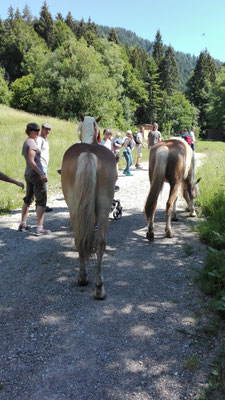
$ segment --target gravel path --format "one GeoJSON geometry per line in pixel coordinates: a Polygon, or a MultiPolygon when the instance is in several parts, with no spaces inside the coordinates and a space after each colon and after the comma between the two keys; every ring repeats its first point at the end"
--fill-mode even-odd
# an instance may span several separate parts
{"type": "MultiPolygon", "coordinates": [[[[121,189],[116,194],[123,207],[123,216],[121,220],[110,219],[106,253],[104,257],[104,277],[107,296],[104,302],[93,300],[92,289],[94,277],[94,260],[90,262],[89,271],[90,285],[80,289],[76,283],[78,271],[78,257],[75,251],[67,208],[60,192],[49,200],[49,205],[55,208],[53,212],[46,214],[45,223],[52,231],[51,235],[44,237],[36,237],[33,230],[24,234],[17,231],[21,210],[16,210],[9,215],[0,218],[1,229],[0,236],[1,265],[0,274],[1,297],[0,364],[1,368],[0,385],[0,398],[6,400],[166,400],[197,399],[207,384],[208,374],[215,343],[199,333],[209,317],[205,312],[206,300],[199,292],[193,280],[197,270],[202,267],[206,250],[190,227],[196,225],[197,219],[187,218],[181,200],[178,205],[180,221],[173,224],[175,236],[172,240],[164,237],[165,221],[165,205],[168,188],[166,184],[160,197],[156,215],[155,240],[150,244],[146,239],[146,222],[142,211],[149,188],[147,164],[143,164],[144,168],[134,172],[133,177],[119,176],[118,184],[121,189]]],[[[30,212],[29,222],[35,226],[35,212],[30,212]]]]}

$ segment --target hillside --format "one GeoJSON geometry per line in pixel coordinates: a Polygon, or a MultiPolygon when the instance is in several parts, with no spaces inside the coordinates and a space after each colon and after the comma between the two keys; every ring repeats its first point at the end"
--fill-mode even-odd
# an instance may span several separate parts
{"type": "MultiPolygon", "coordinates": [[[[176,61],[177,60],[180,77],[180,89],[183,90],[185,89],[185,84],[192,71],[195,67],[197,61],[197,57],[188,53],[179,52],[174,49],[176,61]]],[[[143,49],[147,51],[150,57],[152,52],[153,42],[149,41],[148,39],[144,39],[138,36],[133,32],[129,30],[123,28],[117,27],[113,29],[115,29],[119,42],[124,45],[128,44],[129,45],[134,47],[139,45],[143,49]]],[[[99,35],[104,35],[107,37],[109,32],[111,28],[107,26],[101,25],[97,25],[99,35]]],[[[218,60],[215,60],[218,68],[221,68],[222,62],[218,60]]]]}

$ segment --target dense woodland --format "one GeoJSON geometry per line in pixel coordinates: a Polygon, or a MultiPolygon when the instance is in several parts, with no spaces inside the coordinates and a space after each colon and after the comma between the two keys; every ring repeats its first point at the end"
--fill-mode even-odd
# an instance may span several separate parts
{"type": "Polygon", "coordinates": [[[102,115],[102,124],[122,129],[144,123],[158,122],[164,134],[179,133],[184,126],[188,130],[193,123],[203,131],[207,126],[225,131],[225,122],[223,114],[225,103],[224,87],[225,83],[225,69],[220,62],[214,60],[206,50],[201,53],[198,58],[179,52],[175,52],[172,46],[164,46],[160,31],[157,31],[153,42],[139,38],[133,33],[120,28],[112,29],[97,25],[89,19],[88,21],[76,21],[70,11],[64,19],[59,12],[54,18],[49,11],[45,0],[39,14],[39,18],[32,16],[28,6],[22,11],[9,7],[7,20],[0,19],[0,103],[30,112],[66,119],[75,119],[79,111],[94,116],[102,115]]]}

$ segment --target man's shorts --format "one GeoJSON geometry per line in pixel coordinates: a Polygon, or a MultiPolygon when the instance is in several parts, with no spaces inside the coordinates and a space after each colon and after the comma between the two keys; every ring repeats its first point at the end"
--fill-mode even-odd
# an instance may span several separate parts
{"type": "Polygon", "coordinates": [[[25,175],[26,185],[26,195],[23,199],[25,203],[29,206],[33,201],[35,196],[37,206],[44,206],[45,207],[47,202],[47,198],[46,183],[42,181],[38,174],[34,174],[30,175],[25,175]]]}
{"type": "Polygon", "coordinates": [[[138,157],[142,157],[142,145],[140,144],[136,144],[137,156],[138,157]]]}

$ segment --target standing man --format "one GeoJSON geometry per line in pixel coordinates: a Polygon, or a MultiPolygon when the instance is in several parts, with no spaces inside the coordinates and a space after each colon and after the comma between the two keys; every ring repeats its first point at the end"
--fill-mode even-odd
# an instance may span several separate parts
{"type": "MultiPolygon", "coordinates": [[[[46,177],[47,177],[48,166],[49,160],[49,144],[47,139],[51,131],[51,126],[47,123],[43,123],[42,126],[41,133],[37,138],[35,141],[36,141],[37,145],[40,150],[41,154],[41,163],[43,171],[46,177]]],[[[51,212],[53,209],[46,205],[45,212],[51,212]]],[[[46,184],[46,189],[48,192],[48,184],[46,184]]]]}
{"type": "Polygon", "coordinates": [[[141,168],[140,164],[140,160],[142,156],[142,148],[144,145],[144,127],[142,126],[141,125],[140,130],[136,135],[136,145],[137,155],[137,159],[135,167],[138,169],[139,168],[141,168]]]}
{"type": "Polygon", "coordinates": [[[195,149],[195,140],[196,142],[195,135],[195,128],[193,125],[190,132],[191,140],[191,147],[194,152],[195,149]]]}
{"type": "Polygon", "coordinates": [[[148,137],[148,147],[150,151],[151,149],[154,145],[160,141],[161,141],[161,134],[159,130],[158,132],[158,125],[157,123],[153,123],[153,130],[149,132],[148,137]]]}
{"type": "Polygon", "coordinates": [[[120,137],[121,135],[118,131],[116,134],[116,137],[112,139],[113,151],[113,152],[115,156],[116,162],[116,166],[117,176],[118,178],[119,169],[120,151],[121,146],[122,148],[122,144],[123,142],[121,138],[120,137]]]}

